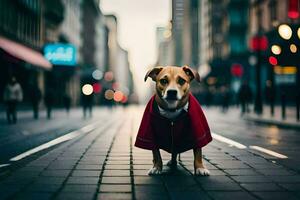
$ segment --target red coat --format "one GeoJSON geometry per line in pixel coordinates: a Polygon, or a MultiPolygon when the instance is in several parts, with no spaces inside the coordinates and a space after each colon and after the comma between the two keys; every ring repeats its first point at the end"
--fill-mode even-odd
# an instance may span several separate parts
{"type": "Polygon", "coordinates": [[[149,150],[158,149],[156,148],[162,149],[170,153],[181,153],[188,150],[195,148],[200,148],[208,144],[212,139],[207,121],[199,103],[191,93],[189,96],[189,107],[188,112],[183,111],[183,113],[176,119],[172,121],[160,115],[157,109],[157,105],[155,101],[155,95],[151,98],[147,105],[140,125],[135,144],[135,146],[141,148],[149,150]]]}

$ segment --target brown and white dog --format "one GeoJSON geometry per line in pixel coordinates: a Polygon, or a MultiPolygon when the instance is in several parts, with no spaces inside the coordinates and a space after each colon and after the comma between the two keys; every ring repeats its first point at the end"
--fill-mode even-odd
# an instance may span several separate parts
{"type": "MultiPolygon", "coordinates": [[[[157,110],[160,115],[172,121],[181,116],[182,111],[188,112],[189,108],[190,91],[190,82],[193,80],[200,82],[199,74],[187,66],[180,67],[172,66],[168,66],[164,67],[156,67],[148,71],[146,75],[144,80],[146,81],[149,76],[156,84],[156,93],[153,98],[156,103],[158,108],[157,110]]],[[[151,149],[153,154],[153,167],[149,170],[148,174],[151,175],[161,174],[163,166],[162,160],[160,152],[159,147],[146,147],[140,144],[147,141],[147,138],[139,138],[139,134],[137,137],[136,146],[146,149],[151,149]]],[[[210,174],[209,170],[205,168],[202,159],[202,147],[193,148],[194,156],[194,170],[195,175],[202,175],[206,176],[210,174]]],[[[177,156],[178,152],[169,151],[172,153],[171,159],[166,165],[173,167],[177,166],[177,156]]],[[[143,120],[142,123],[146,123],[143,120]]],[[[208,134],[210,135],[210,131],[208,134]]],[[[145,113],[144,116],[145,119],[145,113]]]]}

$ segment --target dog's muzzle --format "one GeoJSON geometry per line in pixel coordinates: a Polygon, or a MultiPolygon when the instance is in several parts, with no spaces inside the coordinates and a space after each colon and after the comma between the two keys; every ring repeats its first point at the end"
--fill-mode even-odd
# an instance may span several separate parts
{"type": "Polygon", "coordinates": [[[173,101],[174,101],[178,100],[177,95],[177,91],[175,90],[169,90],[168,89],[167,94],[166,100],[173,101]]]}

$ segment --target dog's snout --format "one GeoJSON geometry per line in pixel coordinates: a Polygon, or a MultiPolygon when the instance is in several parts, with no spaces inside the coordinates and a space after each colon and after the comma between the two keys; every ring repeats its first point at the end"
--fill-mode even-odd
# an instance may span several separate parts
{"type": "Polygon", "coordinates": [[[168,90],[167,93],[167,99],[173,99],[171,100],[176,99],[177,99],[177,91],[175,90],[168,90]]]}

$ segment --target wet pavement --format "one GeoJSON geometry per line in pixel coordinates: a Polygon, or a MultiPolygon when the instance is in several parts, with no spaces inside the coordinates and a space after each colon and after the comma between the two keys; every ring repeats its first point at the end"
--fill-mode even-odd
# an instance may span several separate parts
{"type": "MultiPolygon", "coordinates": [[[[131,107],[126,109],[119,108],[112,110],[99,110],[100,114],[91,121],[87,121],[77,133],[73,132],[74,138],[65,141],[40,152],[28,156],[19,161],[9,162],[10,166],[1,168],[0,185],[0,199],[108,199],[240,199],[300,199],[300,178],[298,166],[285,164],[297,162],[296,153],[289,155],[287,159],[282,159],[249,149],[249,145],[258,145],[265,147],[271,136],[258,138],[251,134],[255,129],[256,135],[269,127],[261,127],[244,121],[233,111],[226,114],[220,114],[218,110],[213,108],[205,109],[212,131],[244,144],[247,148],[242,148],[234,143],[232,144],[216,139],[204,148],[204,156],[205,164],[212,174],[208,177],[193,176],[193,155],[191,150],[180,155],[178,169],[172,171],[165,165],[163,174],[158,176],[148,176],[147,171],[152,167],[152,156],[150,151],[139,149],[133,146],[143,110],[143,107],[131,107]],[[231,119],[232,123],[225,119],[231,119]]],[[[295,133],[279,129],[280,134],[293,135],[294,139],[298,139],[295,133]]],[[[171,158],[168,153],[162,152],[163,160],[165,164],[171,158]]],[[[273,148],[282,153],[280,148],[273,148]]],[[[280,146],[282,141],[277,138],[280,146]]]]}

